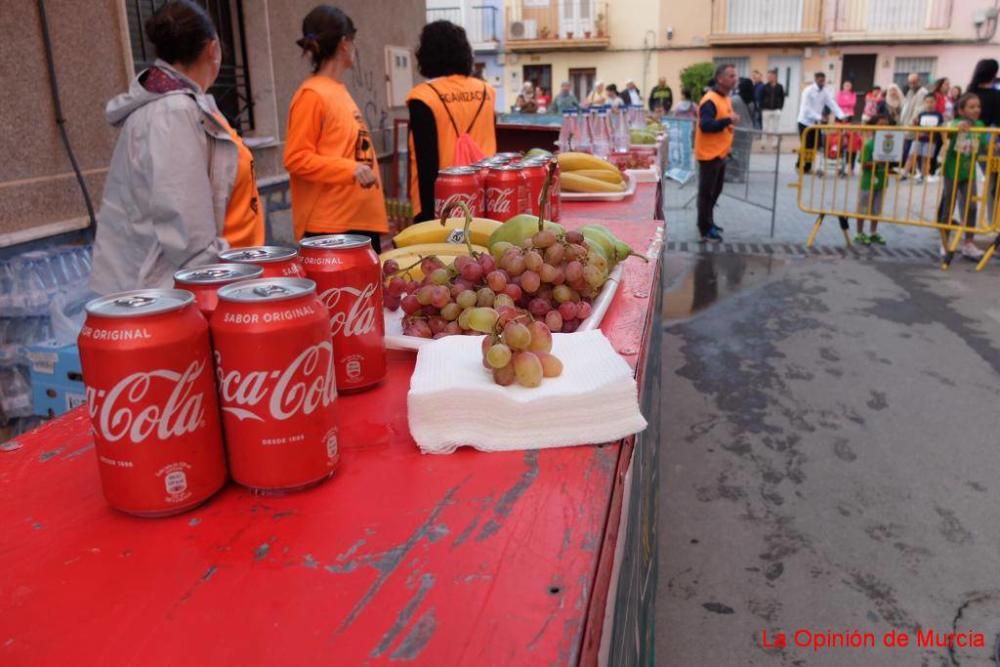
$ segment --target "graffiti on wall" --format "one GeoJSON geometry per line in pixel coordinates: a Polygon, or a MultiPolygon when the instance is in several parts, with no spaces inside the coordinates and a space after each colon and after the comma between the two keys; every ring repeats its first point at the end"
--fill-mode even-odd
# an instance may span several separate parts
{"type": "Polygon", "coordinates": [[[355,56],[355,61],[349,86],[351,93],[362,112],[365,121],[374,136],[379,136],[389,125],[389,115],[384,101],[385,90],[378,85],[384,80],[384,73],[380,76],[370,64],[366,64],[360,49],[356,49],[355,56]]]}

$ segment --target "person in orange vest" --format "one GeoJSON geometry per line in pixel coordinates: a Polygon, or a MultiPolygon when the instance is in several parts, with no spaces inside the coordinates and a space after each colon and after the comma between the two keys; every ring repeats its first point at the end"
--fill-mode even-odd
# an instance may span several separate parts
{"type": "Polygon", "coordinates": [[[496,97],[494,89],[486,82],[472,76],[473,54],[464,29],[448,21],[440,20],[425,25],[420,36],[416,57],[419,73],[429,80],[414,87],[408,94],[410,160],[409,165],[410,196],[413,206],[415,221],[425,221],[434,218],[434,183],[440,169],[469,164],[497,152],[494,106],[496,97]]]}
{"type": "Polygon", "coordinates": [[[723,64],[716,68],[713,87],[701,98],[699,105],[699,119],[696,125],[694,151],[699,164],[697,204],[697,221],[701,242],[721,242],[723,230],[714,223],[714,208],[723,188],[726,162],[731,151],[734,137],[734,123],[739,123],[739,116],[734,113],[730,96],[738,81],[735,65],[723,64]]]}
{"type": "Polygon", "coordinates": [[[346,74],[354,63],[356,29],[350,18],[340,9],[327,5],[321,5],[312,10],[303,21],[303,37],[296,42],[313,63],[313,74],[302,83],[292,99],[289,111],[284,164],[289,173],[295,238],[337,233],[352,233],[369,237],[376,252],[381,252],[380,235],[388,232],[388,223],[375,150],[368,127],[344,83],[346,74]]]}
{"type": "Polygon", "coordinates": [[[107,122],[120,129],[104,187],[95,240],[91,289],[100,295],[142,288],[171,287],[176,270],[218,262],[218,253],[232,247],[260,245],[265,241],[264,211],[256,185],[253,154],[219,110],[209,90],[217,79],[222,61],[222,48],[215,25],[206,11],[191,0],[173,0],[162,5],[145,23],[146,38],[155,46],[157,60],[133,79],[127,91],[109,100],[105,110],[107,122]]]}

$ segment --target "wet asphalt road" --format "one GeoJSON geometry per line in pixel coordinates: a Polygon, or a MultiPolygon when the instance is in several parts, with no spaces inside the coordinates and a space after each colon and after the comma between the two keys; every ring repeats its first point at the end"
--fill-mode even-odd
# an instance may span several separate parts
{"type": "Polygon", "coordinates": [[[946,274],[926,262],[876,262],[853,259],[672,254],[665,265],[663,382],[658,534],[657,665],[991,665],[1000,627],[1000,264],[978,275],[961,263],[946,274]],[[794,646],[796,630],[871,633],[879,647],[826,649],[794,646]],[[984,648],[917,647],[917,632],[983,633],[984,648]],[[911,636],[909,648],[885,648],[882,637],[893,631],[911,636]],[[774,648],[778,632],[786,633],[788,647],[774,648]],[[773,647],[762,645],[765,630],[773,647]]]}

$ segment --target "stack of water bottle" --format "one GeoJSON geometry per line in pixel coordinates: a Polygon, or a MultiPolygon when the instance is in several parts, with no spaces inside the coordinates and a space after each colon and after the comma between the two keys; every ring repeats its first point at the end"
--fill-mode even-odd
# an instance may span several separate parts
{"type": "Polygon", "coordinates": [[[75,293],[84,299],[91,266],[91,248],[83,245],[58,245],[19,253],[0,261],[0,436],[12,436],[34,427],[39,420],[33,407],[31,379],[32,351],[35,346],[62,338],[62,343],[74,337],[71,323],[66,322],[65,308],[75,293]]]}
{"type": "Polygon", "coordinates": [[[643,109],[625,108],[613,109],[606,105],[587,109],[570,110],[563,112],[559,140],[559,150],[563,152],[573,151],[590,153],[606,160],[614,152],[628,152],[630,145],[630,131],[638,116],[642,114],[643,122],[645,118],[643,109]]]}

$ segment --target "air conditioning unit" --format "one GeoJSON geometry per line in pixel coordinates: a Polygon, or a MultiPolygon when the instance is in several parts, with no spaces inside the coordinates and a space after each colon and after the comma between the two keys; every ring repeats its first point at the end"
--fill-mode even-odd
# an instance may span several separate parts
{"type": "Polygon", "coordinates": [[[515,21],[510,24],[510,35],[511,39],[524,40],[532,40],[537,38],[537,20],[522,20],[520,21],[515,21]]]}

